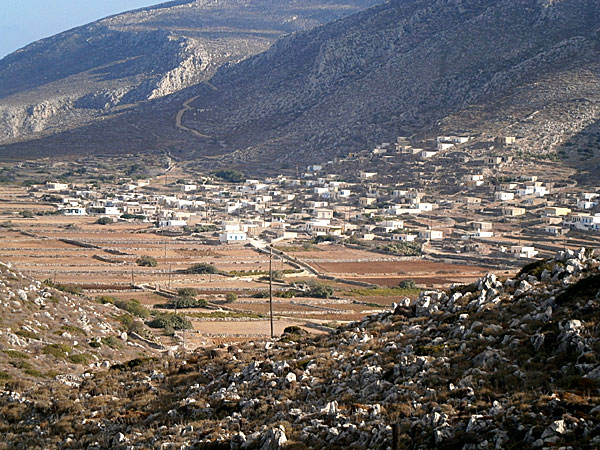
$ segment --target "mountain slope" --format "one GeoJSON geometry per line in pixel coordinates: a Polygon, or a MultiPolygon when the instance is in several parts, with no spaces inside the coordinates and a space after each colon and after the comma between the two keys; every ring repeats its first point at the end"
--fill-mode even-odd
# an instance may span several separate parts
{"type": "Polygon", "coordinates": [[[96,119],[101,115],[110,115],[139,102],[165,96],[211,77],[221,64],[236,62],[267,49],[278,36],[322,24],[375,4],[377,0],[311,0],[302,2],[266,0],[187,0],[167,3],[110,17],[34,43],[0,60],[0,142],[8,142],[78,126],[96,119]]]}
{"type": "MultiPolygon", "coordinates": [[[[268,51],[233,67],[219,71],[210,82],[219,90],[196,100],[197,114],[187,116],[186,125],[203,133],[212,132],[216,139],[232,139],[234,147],[253,146],[283,159],[353,148],[433,125],[448,114],[478,105],[490,105],[512,95],[518,90],[540,94],[539,108],[565,104],[577,99],[580,93],[562,88],[559,75],[577,82],[581,74],[590,73],[587,97],[593,104],[591,118],[598,117],[599,85],[600,3],[588,0],[539,1],[535,0],[499,0],[429,1],[396,1],[377,7],[333,24],[281,40],[268,51]],[[538,82],[546,81],[545,91],[538,91],[538,82]],[[278,154],[287,145],[292,151],[278,154]]],[[[516,104],[530,114],[527,102],[523,99],[516,104]]]]}
{"type": "Polygon", "coordinates": [[[188,355],[187,360],[168,360],[115,365],[110,370],[72,378],[69,388],[57,382],[22,391],[0,393],[0,430],[15,447],[111,448],[294,449],[323,448],[339,449],[434,448],[597,448],[600,443],[600,366],[599,362],[600,260],[584,250],[560,252],[555,258],[529,264],[514,279],[500,280],[490,273],[476,283],[446,292],[424,291],[417,300],[402,299],[392,312],[374,315],[321,336],[305,336],[292,326],[279,341],[225,346],[188,355]],[[392,446],[395,434],[398,445],[392,446]]]}
{"type": "Polygon", "coordinates": [[[94,124],[23,144],[0,147],[0,152],[7,156],[70,153],[167,150],[182,158],[195,159],[205,166],[228,165],[256,171],[282,164],[326,160],[403,134],[461,132],[486,135],[516,135],[523,138],[524,152],[555,157],[558,151],[571,165],[591,167],[600,163],[600,150],[593,144],[583,160],[567,145],[600,119],[600,2],[588,0],[395,0],[313,29],[282,37],[269,50],[236,64],[222,66],[210,80],[125,110],[94,124]]]}

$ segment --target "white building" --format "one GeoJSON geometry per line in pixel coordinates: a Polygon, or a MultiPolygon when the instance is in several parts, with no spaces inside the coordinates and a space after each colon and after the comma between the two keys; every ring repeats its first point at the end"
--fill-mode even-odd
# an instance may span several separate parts
{"type": "Polygon", "coordinates": [[[494,193],[494,199],[497,201],[507,201],[514,200],[514,193],[510,192],[508,192],[498,191],[494,193]]]}
{"type": "Polygon", "coordinates": [[[442,240],[443,238],[443,232],[439,230],[425,230],[419,232],[419,236],[421,239],[430,240],[442,240]]]}
{"type": "Polygon", "coordinates": [[[520,258],[528,258],[530,259],[535,257],[538,253],[538,252],[534,247],[528,246],[511,246],[510,251],[512,254],[517,256],[520,258]]]}
{"type": "Polygon", "coordinates": [[[219,239],[221,243],[230,243],[243,242],[247,240],[247,233],[242,231],[227,231],[219,234],[219,239]]]}

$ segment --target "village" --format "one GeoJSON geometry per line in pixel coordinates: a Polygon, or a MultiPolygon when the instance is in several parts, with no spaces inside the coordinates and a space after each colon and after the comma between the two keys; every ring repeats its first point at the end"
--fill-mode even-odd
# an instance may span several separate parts
{"type": "MultiPolygon", "coordinates": [[[[23,162],[9,170],[44,174],[47,180],[31,179],[19,186],[7,182],[0,191],[0,260],[16,264],[25,274],[58,286],[70,286],[91,297],[136,302],[152,310],[191,288],[201,303],[182,306],[196,333],[187,333],[187,347],[268,336],[271,310],[275,317],[274,333],[280,335],[287,327],[296,326],[318,333],[388,308],[404,297],[416,297],[420,291],[469,283],[491,271],[509,277],[527,263],[565,249],[597,248],[600,241],[599,188],[579,185],[567,168],[549,160],[530,159],[519,150],[518,138],[477,137],[460,134],[426,139],[398,137],[396,141],[320,164],[289,168],[278,175],[248,178],[240,168],[200,172],[190,163],[163,158],[150,170],[138,170],[153,163],[128,165],[131,159],[121,158],[127,170],[111,173],[94,162],[62,161],[44,163],[53,170],[23,162]]],[[[181,333],[172,336],[176,343],[184,339],[181,333]]]]}
{"type": "Polygon", "coordinates": [[[158,232],[214,231],[213,235],[221,244],[274,243],[282,241],[314,239],[374,247],[373,243],[391,253],[410,256],[425,254],[435,258],[450,258],[472,262],[506,265],[521,264],[518,259],[547,255],[566,246],[597,245],[600,234],[600,187],[580,187],[548,162],[528,162],[517,156],[515,137],[497,138],[488,145],[488,150],[498,146],[498,156],[477,156],[482,143],[470,144],[470,136],[442,136],[413,144],[409,138],[399,137],[395,143],[383,143],[372,150],[297,169],[296,176],[281,175],[262,179],[246,179],[237,170],[223,170],[212,175],[194,176],[188,173],[177,178],[164,175],[155,179],[121,179],[119,184],[93,189],[75,184],[52,182],[31,186],[30,194],[33,199],[53,202],[64,216],[94,216],[106,221],[141,221],[154,224],[158,232]],[[394,247],[395,242],[417,245],[394,247]]]}

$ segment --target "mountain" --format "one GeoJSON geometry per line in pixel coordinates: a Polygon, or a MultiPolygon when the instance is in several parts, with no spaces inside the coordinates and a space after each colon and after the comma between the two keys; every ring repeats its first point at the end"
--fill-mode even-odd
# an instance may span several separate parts
{"type": "Polygon", "coordinates": [[[310,28],[339,18],[375,4],[377,0],[195,0],[180,0],[109,17],[36,42],[0,60],[0,143],[29,139],[76,127],[116,114],[141,102],[163,97],[210,78],[217,68],[224,64],[231,64],[265,50],[281,35],[310,28]]]}
{"type": "Polygon", "coordinates": [[[572,135],[600,118],[600,3],[589,0],[540,1],[536,0],[427,0],[399,1],[373,8],[332,24],[280,40],[268,51],[234,66],[218,71],[211,81],[214,90],[207,90],[191,105],[197,109],[185,116],[184,125],[219,140],[231,140],[233,148],[243,149],[239,157],[274,159],[325,158],[420,130],[440,128],[448,131],[494,132],[537,111],[533,124],[518,131],[524,135],[545,124],[550,112],[563,129],[553,125],[559,140],[572,135]]]}
{"type": "Polygon", "coordinates": [[[289,327],[281,339],[264,343],[251,342],[197,351],[185,359],[137,360],[81,375],[36,386],[11,384],[0,396],[0,429],[12,448],[104,448],[275,449],[344,448],[367,449],[406,448],[482,449],[493,448],[597,448],[600,443],[600,342],[598,324],[600,309],[600,261],[589,250],[575,253],[569,250],[525,266],[516,277],[502,280],[491,274],[472,284],[445,291],[425,291],[415,300],[403,299],[389,312],[377,314],[318,336],[308,336],[296,327],[289,327]]]}
{"type": "Polygon", "coordinates": [[[550,158],[562,157],[571,165],[589,168],[600,162],[597,143],[600,114],[600,3],[594,0],[394,0],[312,29],[281,37],[266,51],[235,64],[222,65],[208,82],[193,85],[172,95],[152,100],[102,121],[43,139],[0,148],[3,155],[29,155],[70,153],[167,150],[180,157],[196,160],[210,166],[221,164],[258,170],[296,162],[321,161],[406,134],[460,132],[483,136],[517,135],[524,146],[521,153],[550,158]]]}

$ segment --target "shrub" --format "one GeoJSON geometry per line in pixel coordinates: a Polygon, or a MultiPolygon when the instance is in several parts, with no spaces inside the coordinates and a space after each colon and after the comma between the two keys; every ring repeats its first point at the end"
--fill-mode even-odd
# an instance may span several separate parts
{"type": "Polygon", "coordinates": [[[157,266],[157,262],[155,258],[150,256],[142,256],[137,259],[136,258],[136,263],[138,266],[147,267],[155,267],[157,266]]]}
{"type": "Polygon", "coordinates": [[[73,335],[87,336],[87,335],[86,331],[81,328],[71,325],[65,325],[60,328],[61,332],[65,332],[69,333],[73,335]]]}
{"type": "Polygon", "coordinates": [[[179,288],[177,292],[179,297],[194,297],[198,295],[198,291],[194,288],[179,288]]]}
{"type": "Polygon", "coordinates": [[[315,243],[330,242],[335,242],[336,240],[337,239],[333,236],[327,235],[319,235],[321,236],[317,236],[314,240],[315,243]]]}
{"type": "Polygon", "coordinates": [[[17,331],[16,332],[15,334],[22,337],[31,339],[38,340],[40,339],[40,336],[37,334],[33,332],[22,329],[21,329],[17,331]]]}
{"type": "Polygon", "coordinates": [[[240,172],[236,170],[230,169],[223,169],[225,170],[220,170],[214,173],[215,176],[223,180],[228,182],[237,183],[245,181],[245,176],[240,172]]]}
{"type": "Polygon", "coordinates": [[[121,219],[128,220],[145,220],[146,218],[146,216],[137,214],[133,214],[125,213],[125,214],[120,215],[121,219]]]}
{"type": "Polygon", "coordinates": [[[142,305],[137,299],[131,299],[129,300],[116,300],[114,303],[118,308],[126,311],[133,315],[141,318],[145,318],[149,317],[150,313],[147,308],[142,305]]]}
{"type": "Polygon", "coordinates": [[[75,295],[81,295],[83,291],[81,287],[73,284],[64,284],[56,283],[49,279],[47,279],[42,283],[49,287],[65,292],[75,295]]]}
{"type": "Polygon", "coordinates": [[[69,355],[68,357],[69,361],[75,364],[86,364],[90,358],[89,355],[83,354],[75,354],[73,355],[69,355]]]}
{"type": "Polygon", "coordinates": [[[196,263],[185,270],[186,273],[193,274],[214,274],[219,273],[216,267],[213,265],[209,263],[196,263]]]}
{"type": "Polygon", "coordinates": [[[42,354],[50,355],[58,359],[63,359],[73,350],[70,346],[63,344],[49,344],[42,348],[42,354]]]}
{"type": "Polygon", "coordinates": [[[207,302],[203,299],[196,299],[192,297],[176,297],[170,301],[167,305],[171,305],[172,308],[193,308],[202,307],[206,306],[207,302]]]}
{"type": "Polygon", "coordinates": [[[318,298],[326,298],[324,299],[330,298],[333,294],[333,289],[329,286],[324,285],[316,283],[311,286],[309,291],[306,296],[318,298]]]}
{"type": "Polygon", "coordinates": [[[101,338],[101,342],[109,347],[114,349],[118,349],[122,347],[122,345],[115,336],[108,336],[107,337],[103,337],[101,338]]]}
{"type": "Polygon", "coordinates": [[[95,298],[98,303],[105,304],[116,304],[114,303],[118,300],[114,297],[110,296],[100,296],[95,298]]]}
{"type": "Polygon", "coordinates": [[[193,328],[191,322],[181,315],[170,313],[161,313],[157,314],[155,318],[147,323],[147,325],[153,328],[165,328],[169,327],[175,330],[180,330],[189,329],[193,328]]]}
{"type": "Polygon", "coordinates": [[[416,289],[417,287],[415,281],[411,279],[406,279],[408,280],[404,280],[399,283],[398,287],[402,289],[416,289]]]}
{"type": "Polygon", "coordinates": [[[196,299],[192,297],[176,297],[163,304],[155,305],[154,308],[178,309],[191,308],[198,308],[206,306],[207,302],[203,299],[196,299]]]}
{"type": "Polygon", "coordinates": [[[96,224],[105,225],[113,223],[113,219],[109,217],[99,217],[95,222],[96,224]]]}
{"type": "Polygon", "coordinates": [[[19,351],[13,350],[3,350],[3,354],[4,353],[11,358],[18,359],[29,359],[30,357],[29,355],[19,351]]]}
{"type": "Polygon", "coordinates": [[[226,294],[225,299],[227,303],[231,303],[235,302],[238,298],[238,294],[234,293],[231,292],[226,294]]]}

